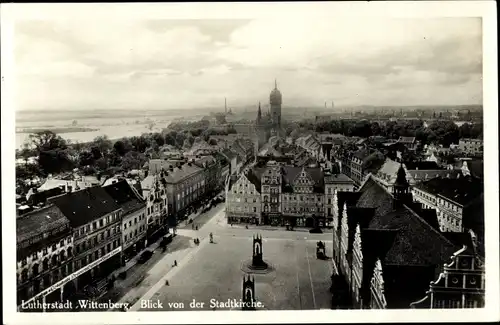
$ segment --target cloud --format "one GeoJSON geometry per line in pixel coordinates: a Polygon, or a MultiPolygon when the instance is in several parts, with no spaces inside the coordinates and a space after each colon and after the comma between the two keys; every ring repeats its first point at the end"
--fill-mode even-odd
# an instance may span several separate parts
{"type": "Polygon", "coordinates": [[[276,77],[284,97],[284,105],[323,105],[324,101],[336,100],[336,106],[361,104],[402,105],[447,103],[454,104],[480,103],[482,89],[482,41],[481,20],[473,18],[409,19],[363,19],[363,23],[351,18],[291,20],[285,16],[270,20],[203,20],[97,21],[29,21],[16,24],[15,54],[18,77],[18,104],[22,109],[35,109],[39,107],[80,108],[92,105],[103,108],[128,107],[144,107],[144,103],[155,108],[208,106],[219,103],[226,97],[236,106],[267,101],[276,77]],[[58,89],[62,94],[54,94],[53,89],[58,89]],[[458,88],[461,93],[460,97],[455,94],[458,88]]]}

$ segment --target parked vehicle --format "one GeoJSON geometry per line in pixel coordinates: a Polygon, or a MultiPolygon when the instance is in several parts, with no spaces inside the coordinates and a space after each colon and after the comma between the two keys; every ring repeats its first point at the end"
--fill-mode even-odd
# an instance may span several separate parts
{"type": "Polygon", "coordinates": [[[138,261],[140,264],[144,264],[146,262],[152,257],[153,253],[152,251],[148,250],[147,250],[143,252],[139,258],[138,261]]]}
{"type": "Polygon", "coordinates": [[[310,229],[309,233],[320,234],[324,233],[323,232],[320,228],[312,228],[314,229],[310,229]]]}

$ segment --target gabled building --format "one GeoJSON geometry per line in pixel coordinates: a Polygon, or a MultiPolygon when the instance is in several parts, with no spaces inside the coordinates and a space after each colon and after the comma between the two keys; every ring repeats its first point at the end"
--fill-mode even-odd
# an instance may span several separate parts
{"type": "Polygon", "coordinates": [[[226,216],[229,223],[249,223],[258,225],[261,224],[261,207],[260,178],[251,170],[246,173],[241,175],[231,187],[226,196],[226,216]]]}
{"type": "Polygon", "coordinates": [[[485,304],[485,271],[484,258],[475,252],[474,247],[469,247],[465,246],[452,255],[449,262],[445,264],[436,280],[430,282],[429,290],[426,292],[425,297],[410,304],[411,308],[423,308],[427,309],[446,308],[482,308],[485,304]]]}
{"type": "MultiPolygon", "coordinates": [[[[141,181],[142,197],[145,202],[145,206],[147,231],[146,240],[153,241],[163,234],[166,230],[165,228],[169,226],[169,212],[167,193],[167,184],[165,178],[166,172],[160,172],[160,174],[151,174],[141,181]]],[[[173,222],[170,226],[174,228],[175,224],[173,222]]]]}
{"type": "Polygon", "coordinates": [[[457,250],[457,244],[451,241],[427,222],[428,216],[414,205],[404,169],[400,168],[391,194],[370,175],[356,193],[338,192],[336,201],[339,211],[334,221],[334,263],[348,285],[353,306],[359,308],[408,308],[410,303],[419,299],[428,286],[429,281],[439,274],[442,263],[457,250]]]}

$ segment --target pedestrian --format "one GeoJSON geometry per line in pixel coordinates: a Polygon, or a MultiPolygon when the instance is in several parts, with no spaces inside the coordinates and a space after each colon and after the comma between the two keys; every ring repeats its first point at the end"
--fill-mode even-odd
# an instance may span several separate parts
{"type": "Polygon", "coordinates": [[[166,286],[169,286],[169,280],[166,280],[165,283],[166,286]]]}
{"type": "Polygon", "coordinates": [[[178,265],[176,260],[174,260],[174,266],[177,266],[178,265]]]}

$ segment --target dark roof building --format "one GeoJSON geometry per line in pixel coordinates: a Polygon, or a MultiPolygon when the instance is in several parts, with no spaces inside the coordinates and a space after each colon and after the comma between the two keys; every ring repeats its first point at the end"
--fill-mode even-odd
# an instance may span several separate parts
{"type": "MultiPolygon", "coordinates": [[[[345,195],[352,198],[347,211],[347,222],[349,226],[349,235],[348,242],[351,250],[356,227],[359,224],[363,257],[363,282],[361,294],[365,303],[371,299],[369,285],[377,259],[383,272],[385,297],[387,304],[386,308],[409,308],[409,304],[422,296],[428,288],[429,282],[439,274],[441,265],[451,255],[461,247],[436,230],[436,226],[429,223],[434,223],[432,213],[413,205],[408,183],[404,170],[401,166],[398,171],[393,193],[389,192],[370,175],[357,193],[358,198],[351,194],[345,195]]],[[[338,200],[339,210],[346,200],[339,191],[338,200]]],[[[338,214],[342,219],[342,213],[338,214]]]]}
{"type": "Polygon", "coordinates": [[[78,191],[69,193],[49,199],[49,202],[55,205],[64,215],[69,220],[72,227],[75,228],[86,224],[113,212],[117,211],[121,208],[115,201],[106,191],[103,187],[94,186],[78,191]]]}
{"type": "Polygon", "coordinates": [[[16,235],[18,260],[27,256],[29,256],[34,252],[36,252],[49,245],[49,243],[56,242],[60,239],[70,234],[69,221],[58,207],[54,205],[50,205],[28,213],[16,219],[16,235]]]}
{"type": "Polygon", "coordinates": [[[131,187],[126,180],[122,180],[118,182],[104,187],[103,187],[109,196],[114,199],[116,203],[122,208],[124,215],[134,212],[145,207],[145,201],[137,195],[137,194],[131,187]]]}

